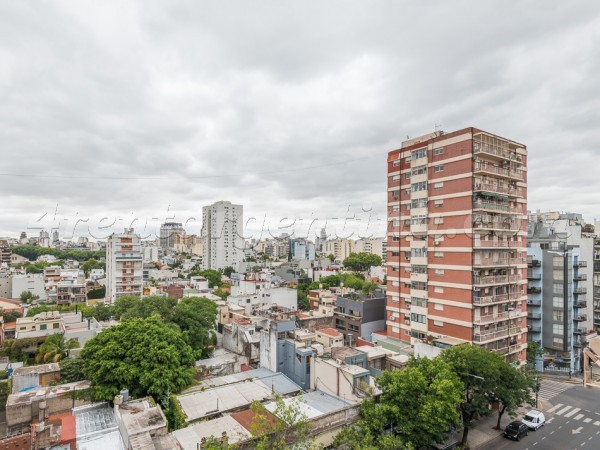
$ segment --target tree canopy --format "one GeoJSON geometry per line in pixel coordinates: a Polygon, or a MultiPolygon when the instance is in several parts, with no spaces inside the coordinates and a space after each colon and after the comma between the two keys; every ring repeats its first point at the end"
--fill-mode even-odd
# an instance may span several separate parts
{"type": "Polygon", "coordinates": [[[94,251],[75,249],[68,249],[64,250],[52,248],[43,247],[35,245],[22,245],[11,247],[12,253],[20,255],[27,258],[32,261],[35,261],[40,255],[52,255],[59,259],[70,259],[80,261],[85,261],[92,258],[98,259],[105,258],[106,254],[104,250],[94,251]]]}
{"type": "Polygon", "coordinates": [[[194,350],[198,358],[208,357],[212,351],[212,347],[216,344],[216,322],[217,308],[214,302],[205,298],[184,298],[174,308],[172,321],[179,326],[184,339],[194,350]]]}
{"type": "Polygon", "coordinates": [[[40,346],[36,355],[36,363],[57,362],[68,355],[68,350],[81,347],[77,340],[73,339],[65,340],[64,335],[62,334],[52,334],[46,338],[42,345],[40,346]]]}
{"type": "Polygon", "coordinates": [[[155,315],[149,318],[127,320],[116,326],[109,328],[87,342],[80,355],[86,376],[91,381],[94,397],[98,400],[112,400],[121,388],[128,388],[134,398],[150,395],[160,401],[169,397],[170,393],[180,391],[190,385],[194,372],[193,367],[195,362],[194,353],[179,331],[162,322],[159,316],[155,315]]]}
{"type": "Polygon", "coordinates": [[[369,253],[362,252],[360,253],[351,253],[343,262],[343,266],[348,269],[353,270],[359,272],[365,272],[369,270],[373,266],[380,266],[382,263],[382,258],[377,255],[369,253]]]}

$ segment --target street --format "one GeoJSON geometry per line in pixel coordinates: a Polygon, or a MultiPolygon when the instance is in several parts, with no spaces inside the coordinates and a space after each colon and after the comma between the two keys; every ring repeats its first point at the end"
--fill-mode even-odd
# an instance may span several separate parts
{"type": "Polygon", "coordinates": [[[529,435],[522,438],[520,442],[511,441],[503,437],[496,438],[479,449],[487,449],[542,450],[546,449],[569,450],[575,449],[584,450],[600,448],[600,391],[583,388],[581,385],[573,385],[545,380],[540,396],[552,405],[542,411],[546,417],[546,425],[537,431],[529,431],[529,435]]]}

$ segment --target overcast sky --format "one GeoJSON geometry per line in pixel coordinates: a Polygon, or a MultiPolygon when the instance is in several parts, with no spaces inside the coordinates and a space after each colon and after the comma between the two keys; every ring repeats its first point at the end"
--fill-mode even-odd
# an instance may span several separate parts
{"type": "Polygon", "coordinates": [[[600,217],[600,1],[284,1],[188,1],[43,2],[2,0],[0,8],[0,235],[16,235],[27,228],[59,226],[63,235],[90,231],[99,237],[110,223],[119,228],[136,218],[135,227],[149,229],[169,217],[188,224],[188,232],[199,232],[202,206],[221,199],[243,204],[248,236],[258,237],[264,222],[273,235],[282,231],[313,232],[326,225],[329,233],[355,236],[385,233],[386,155],[405,139],[433,131],[436,124],[447,132],[471,125],[526,144],[529,151],[529,208],[581,212],[589,220],[600,217]]]}

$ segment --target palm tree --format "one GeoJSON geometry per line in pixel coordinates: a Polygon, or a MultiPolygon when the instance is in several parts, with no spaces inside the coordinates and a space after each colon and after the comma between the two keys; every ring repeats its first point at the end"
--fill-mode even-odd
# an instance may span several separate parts
{"type": "Polygon", "coordinates": [[[54,334],[47,337],[44,342],[40,347],[36,356],[36,362],[46,362],[51,361],[56,362],[60,361],[63,357],[67,356],[70,349],[79,348],[80,346],[79,342],[75,339],[70,339],[66,342],[63,334],[54,334]]]}

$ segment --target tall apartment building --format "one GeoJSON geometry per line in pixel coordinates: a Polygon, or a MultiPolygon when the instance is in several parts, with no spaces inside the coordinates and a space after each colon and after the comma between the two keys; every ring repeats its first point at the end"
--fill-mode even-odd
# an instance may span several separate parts
{"type": "Polygon", "coordinates": [[[526,308],[526,228],[527,194],[526,173],[527,153],[525,145],[473,128],[466,128],[450,133],[437,132],[403,142],[402,147],[388,153],[388,273],[386,330],[389,337],[412,343],[432,337],[449,337],[476,344],[506,356],[507,360],[525,360],[527,347],[526,308]]]}
{"type": "Polygon", "coordinates": [[[143,255],[141,247],[140,237],[130,228],[119,234],[113,233],[108,237],[106,249],[106,302],[114,303],[117,298],[128,295],[142,296],[143,272],[143,255]]]}
{"type": "Polygon", "coordinates": [[[0,264],[4,262],[7,266],[10,264],[12,251],[7,240],[0,240],[0,264]]]}
{"type": "Polygon", "coordinates": [[[205,269],[223,269],[229,266],[236,268],[243,259],[244,253],[243,224],[243,205],[235,205],[227,201],[219,201],[203,208],[202,241],[202,264],[205,269]]]}
{"type": "MultiPolygon", "coordinates": [[[[582,368],[581,351],[586,342],[586,335],[593,329],[593,301],[588,301],[588,297],[593,291],[593,266],[591,262],[594,252],[594,236],[583,222],[580,214],[537,213],[529,215],[528,234],[528,315],[527,319],[528,331],[528,340],[540,343],[544,350],[544,367],[548,370],[567,372],[579,372],[582,368]]],[[[538,369],[542,368],[540,359],[538,369]]]]}
{"type": "MultiPolygon", "coordinates": [[[[593,279],[593,323],[595,331],[600,332],[600,239],[596,239],[594,249],[593,272],[594,270],[593,279]]],[[[596,230],[598,230],[600,226],[600,223],[596,223],[596,230]]]]}
{"type": "Polygon", "coordinates": [[[347,258],[350,254],[355,252],[355,241],[350,239],[333,239],[325,241],[324,249],[325,248],[324,252],[327,256],[331,254],[335,256],[336,260],[342,261],[347,258]]]}
{"type": "Polygon", "coordinates": [[[384,238],[361,238],[356,241],[355,246],[355,252],[358,253],[364,252],[380,256],[385,261],[386,255],[384,252],[384,238]]]}
{"type": "Polygon", "coordinates": [[[174,249],[176,236],[185,234],[184,228],[182,223],[170,222],[166,222],[161,225],[160,230],[160,234],[159,238],[160,246],[163,250],[170,250],[174,249]]]}

